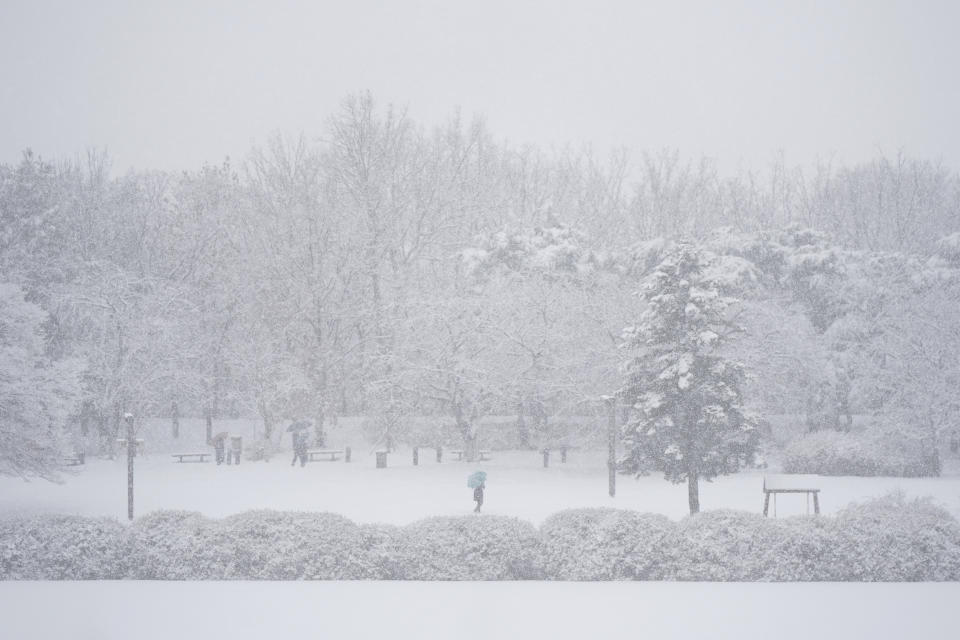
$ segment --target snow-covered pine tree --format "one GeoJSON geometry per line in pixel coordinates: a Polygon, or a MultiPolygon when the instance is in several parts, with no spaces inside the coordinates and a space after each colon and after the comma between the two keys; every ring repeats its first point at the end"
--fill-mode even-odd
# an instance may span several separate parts
{"type": "Polygon", "coordinates": [[[663,471],[666,479],[676,483],[687,481],[690,513],[699,512],[699,479],[709,480],[753,463],[758,444],[757,419],[745,411],[741,392],[746,376],[744,366],[721,355],[720,349],[733,327],[726,317],[727,310],[736,300],[722,295],[716,282],[705,274],[712,256],[689,243],[681,243],[668,252],[646,280],[641,294],[648,306],[638,325],[625,329],[626,347],[632,351],[632,357],[624,363],[626,383],[620,393],[634,409],[624,429],[624,438],[628,451],[626,464],[637,472],[651,467],[663,471]]]}

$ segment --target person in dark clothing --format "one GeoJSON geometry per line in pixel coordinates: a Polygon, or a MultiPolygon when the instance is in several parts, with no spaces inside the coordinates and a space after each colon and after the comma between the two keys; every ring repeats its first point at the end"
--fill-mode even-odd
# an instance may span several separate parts
{"type": "Polygon", "coordinates": [[[225,458],[225,443],[223,438],[219,438],[214,440],[215,453],[216,464],[219,465],[223,463],[225,458]]]}
{"type": "Polygon", "coordinates": [[[306,465],[307,459],[307,445],[308,437],[306,433],[302,432],[293,432],[292,436],[293,440],[294,456],[290,466],[295,466],[298,457],[302,467],[306,465]]]}
{"type": "Polygon", "coordinates": [[[482,483],[474,489],[474,494],[473,499],[477,504],[474,510],[475,513],[480,513],[484,498],[485,483],[482,483]]]}

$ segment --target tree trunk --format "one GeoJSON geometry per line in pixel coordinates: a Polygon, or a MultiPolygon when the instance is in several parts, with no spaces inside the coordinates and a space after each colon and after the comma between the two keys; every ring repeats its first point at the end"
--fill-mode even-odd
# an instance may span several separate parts
{"type": "Polygon", "coordinates": [[[699,498],[699,487],[697,474],[693,473],[688,473],[688,496],[690,515],[698,513],[700,509],[699,498]]]}
{"type": "Polygon", "coordinates": [[[522,399],[518,402],[517,407],[518,415],[516,424],[517,428],[519,443],[521,447],[527,449],[531,448],[530,439],[530,432],[526,423],[524,402],[522,399]]]}
{"type": "Polygon", "coordinates": [[[264,439],[269,440],[272,438],[273,424],[272,416],[265,404],[262,400],[258,402],[258,408],[264,424],[264,439]]]}
{"type": "Polygon", "coordinates": [[[317,410],[314,432],[315,430],[315,443],[317,447],[322,448],[326,447],[325,418],[324,404],[322,400],[317,410]]]}
{"type": "Polygon", "coordinates": [[[178,406],[176,402],[173,402],[171,407],[172,413],[172,437],[176,440],[179,436],[179,419],[180,415],[178,406]]]}
{"type": "Polygon", "coordinates": [[[212,443],[213,430],[212,417],[212,411],[209,407],[205,410],[206,432],[206,441],[208,445],[212,443]]]}

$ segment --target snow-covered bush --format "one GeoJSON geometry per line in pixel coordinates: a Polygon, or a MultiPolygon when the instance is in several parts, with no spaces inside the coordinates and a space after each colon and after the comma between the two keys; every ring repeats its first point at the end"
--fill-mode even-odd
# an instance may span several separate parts
{"type": "Polygon", "coordinates": [[[754,513],[721,510],[692,515],[681,521],[675,542],[670,546],[667,579],[705,581],[813,581],[830,579],[833,541],[828,519],[816,517],[798,517],[779,520],[767,518],[754,513]]]}
{"type": "Polygon", "coordinates": [[[932,504],[929,499],[906,500],[902,494],[892,494],[866,503],[850,505],[830,521],[834,542],[831,580],[859,581],[960,581],[960,524],[946,511],[932,504]]]}
{"type": "Polygon", "coordinates": [[[249,511],[219,520],[206,519],[195,513],[166,511],[154,513],[137,520],[133,526],[134,548],[137,560],[132,577],[143,579],[259,579],[282,580],[313,579],[357,579],[385,577],[365,551],[358,526],[337,514],[264,511],[249,511]]]}
{"type": "Polygon", "coordinates": [[[546,573],[552,580],[652,580],[665,578],[667,548],[676,543],[676,525],[664,516],[607,508],[587,508],[562,511],[547,518],[540,529],[543,540],[543,560],[546,573]]]}
{"type": "Polygon", "coordinates": [[[212,579],[225,579],[229,577],[232,555],[218,544],[214,544],[216,523],[197,512],[177,511],[157,511],[135,520],[131,529],[133,558],[130,577],[136,579],[185,580],[212,579]]]}
{"type": "Polygon", "coordinates": [[[228,578],[282,580],[313,579],[324,580],[382,578],[368,558],[362,544],[359,529],[354,523],[342,516],[330,513],[284,512],[261,510],[241,513],[215,522],[210,542],[220,550],[218,557],[229,558],[226,574],[228,578]]]}
{"type": "Polygon", "coordinates": [[[7,518],[0,520],[0,579],[7,580],[19,579],[42,580],[120,579],[126,576],[130,557],[129,538],[125,527],[114,519],[58,515],[45,515],[20,518],[7,518]]]}
{"type": "Polygon", "coordinates": [[[398,540],[397,559],[398,579],[417,580],[506,580],[543,579],[544,573],[541,564],[541,538],[536,529],[529,523],[513,518],[498,516],[464,516],[460,517],[435,517],[419,521],[403,527],[398,540]]]}
{"type": "Polygon", "coordinates": [[[401,532],[401,528],[393,525],[383,524],[361,524],[359,528],[359,538],[361,547],[365,552],[366,572],[378,579],[395,579],[401,574],[398,565],[398,549],[401,532]]]}
{"type": "Polygon", "coordinates": [[[918,443],[882,433],[846,433],[831,431],[822,431],[808,434],[790,443],[784,450],[783,469],[785,473],[832,475],[913,477],[936,475],[937,471],[929,456],[924,456],[922,448],[918,443]]]}

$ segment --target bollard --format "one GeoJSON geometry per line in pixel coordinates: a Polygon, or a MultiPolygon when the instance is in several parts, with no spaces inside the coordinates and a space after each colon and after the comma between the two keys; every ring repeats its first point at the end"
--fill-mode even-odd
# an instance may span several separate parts
{"type": "Polygon", "coordinates": [[[413,464],[414,466],[418,466],[419,456],[419,451],[418,447],[414,447],[412,457],[413,455],[413,464]]]}
{"type": "Polygon", "coordinates": [[[550,453],[549,449],[544,449],[543,452],[543,467],[546,468],[549,466],[549,457],[550,453]]]}
{"type": "Polygon", "coordinates": [[[346,445],[345,450],[345,462],[347,463],[351,462],[351,447],[346,445]]]}
{"type": "Polygon", "coordinates": [[[376,451],[376,468],[386,468],[387,464],[387,451],[376,451]]]}

